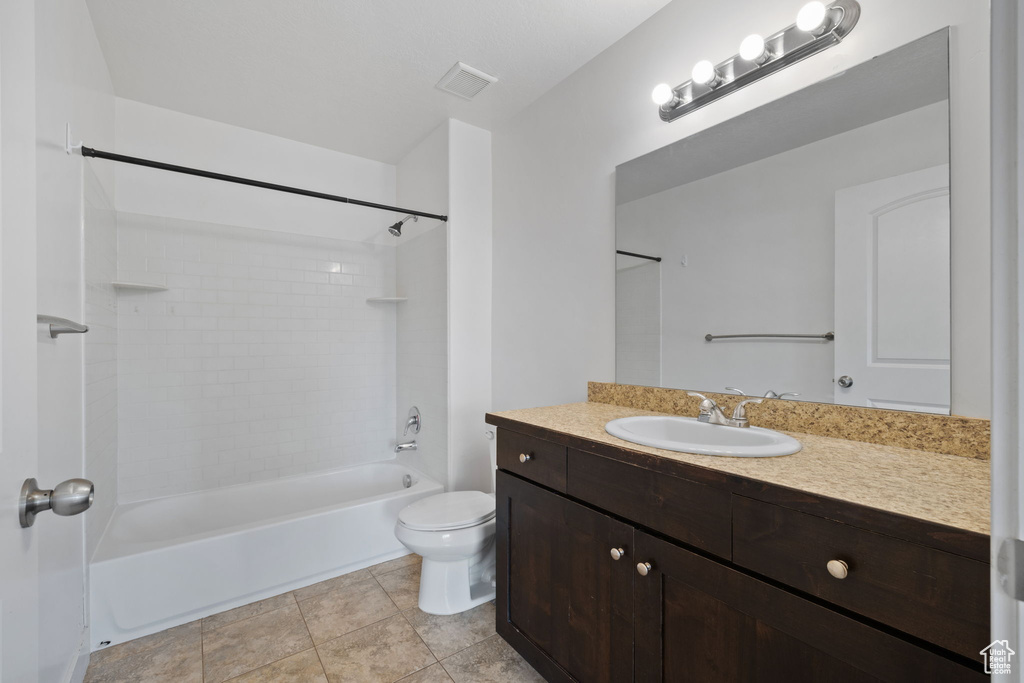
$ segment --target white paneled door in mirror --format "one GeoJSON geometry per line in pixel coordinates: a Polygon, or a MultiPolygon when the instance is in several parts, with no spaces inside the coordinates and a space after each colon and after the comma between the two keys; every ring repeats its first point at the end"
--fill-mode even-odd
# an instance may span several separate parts
{"type": "Polygon", "coordinates": [[[943,165],[840,190],[835,194],[835,397],[838,404],[949,414],[950,374],[949,166],[943,165]]]}

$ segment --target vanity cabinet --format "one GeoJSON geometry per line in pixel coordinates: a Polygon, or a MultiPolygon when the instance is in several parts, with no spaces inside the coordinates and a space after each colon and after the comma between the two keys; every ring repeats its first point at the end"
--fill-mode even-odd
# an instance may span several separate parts
{"type": "Polygon", "coordinates": [[[563,670],[576,680],[615,683],[632,680],[633,644],[633,566],[628,551],[634,539],[632,526],[515,477],[499,472],[497,562],[507,580],[498,594],[499,630],[518,649],[529,647],[545,652],[551,661],[533,664],[550,680],[567,680],[557,669],[563,670]],[[612,558],[611,549],[620,549],[618,561],[612,558]]]}
{"type": "Polygon", "coordinates": [[[846,525],[772,504],[736,492],[730,480],[717,485],[666,474],[529,435],[500,429],[497,483],[497,631],[549,681],[952,681],[985,679],[979,667],[967,658],[987,642],[987,564],[846,525]],[[827,575],[825,556],[846,553],[850,582],[827,575]],[[529,453],[545,454],[545,468],[529,469],[529,453]],[[552,480],[550,470],[565,474],[552,480]]]}

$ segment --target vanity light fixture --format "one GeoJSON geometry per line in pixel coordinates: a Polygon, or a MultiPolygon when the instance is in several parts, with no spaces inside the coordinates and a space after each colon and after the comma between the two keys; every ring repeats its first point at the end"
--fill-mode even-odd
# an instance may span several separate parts
{"type": "Polygon", "coordinates": [[[706,60],[699,61],[693,68],[690,80],[674,88],[664,83],[657,86],[652,93],[652,100],[658,105],[661,120],[670,122],[770,74],[837,44],[850,33],[859,20],[860,6],[856,0],[835,0],[829,4],[816,1],[807,3],[798,13],[796,23],[766,38],[754,33],[743,40],[738,54],[716,65],[706,60]]]}

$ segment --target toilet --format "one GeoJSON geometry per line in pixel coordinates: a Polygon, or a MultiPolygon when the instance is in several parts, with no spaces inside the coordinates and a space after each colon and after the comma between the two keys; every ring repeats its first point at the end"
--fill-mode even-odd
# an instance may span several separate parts
{"type": "Polygon", "coordinates": [[[449,615],[462,612],[495,598],[495,537],[496,529],[494,496],[480,491],[456,491],[429,496],[405,507],[399,514],[395,529],[396,538],[412,551],[422,556],[419,607],[424,612],[437,615],[449,615]]]}

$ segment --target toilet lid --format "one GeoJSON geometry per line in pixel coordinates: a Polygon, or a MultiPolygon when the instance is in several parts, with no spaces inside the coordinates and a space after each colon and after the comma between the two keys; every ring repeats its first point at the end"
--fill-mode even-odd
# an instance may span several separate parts
{"type": "Polygon", "coordinates": [[[427,497],[408,505],[399,514],[399,520],[405,527],[415,530],[448,530],[473,526],[489,520],[495,516],[495,499],[489,495],[476,490],[444,493],[427,497]]]}

